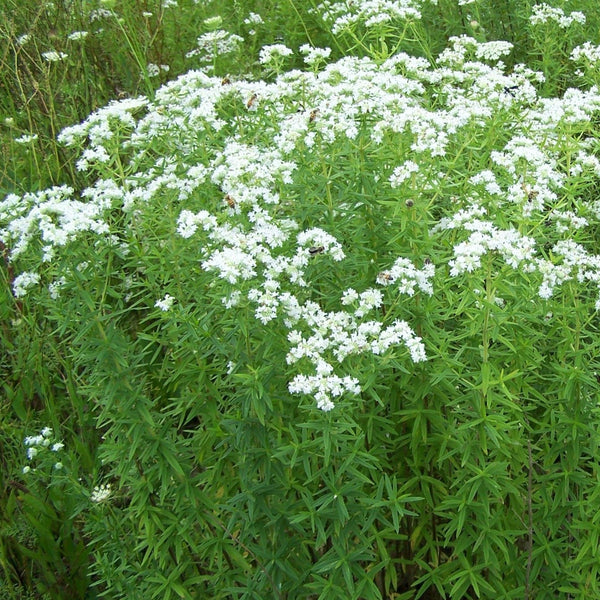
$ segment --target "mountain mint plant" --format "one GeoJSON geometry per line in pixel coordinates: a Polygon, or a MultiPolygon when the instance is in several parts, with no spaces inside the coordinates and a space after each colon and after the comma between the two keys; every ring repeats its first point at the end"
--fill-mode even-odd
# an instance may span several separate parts
{"type": "MultiPolygon", "coordinates": [[[[472,14],[470,31],[448,36],[447,46],[434,53],[423,23],[443,2],[324,2],[305,15],[329,27],[327,45],[268,43],[255,54],[261,77],[219,71],[227,53],[239,54],[244,40],[213,18],[188,56],[202,63],[147,95],[115,100],[59,133],[58,142],[76,154],[78,181],[21,194],[9,193],[0,203],[0,236],[16,310],[48,323],[59,354],[73,366],[73,390],[93,413],[98,434],[97,463],[78,513],[92,555],[90,573],[99,595],[111,598],[452,598],[600,598],[599,576],[598,313],[600,306],[600,252],[598,47],[588,41],[561,51],[566,62],[551,83],[546,73],[514,59],[514,42],[484,39],[472,14]],[[569,68],[580,85],[547,94],[569,68]]],[[[537,44],[550,28],[585,27],[585,13],[538,4],[525,19],[537,44]]],[[[251,11],[240,26],[264,27],[267,21],[251,11]]],[[[27,446],[31,455],[48,437],[43,432],[27,446]]],[[[459,2],[462,11],[482,3],[459,2]]]]}

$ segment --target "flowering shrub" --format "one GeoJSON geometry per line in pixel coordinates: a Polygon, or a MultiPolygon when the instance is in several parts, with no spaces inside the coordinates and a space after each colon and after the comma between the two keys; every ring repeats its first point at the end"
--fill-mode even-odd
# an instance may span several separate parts
{"type": "MultiPolygon", "coordinates": [[[[113,102],[60,133],[59,142],[78,152],[77,169],[89,183],[7,195],[0,205],[0,238],[11,264],[10,287],[22,310],[40,306],[61,351],[72,359],[79,394],[93,409],[99,434],[100,482],[89,493],[85,526],[94,560],[91,569],[99,593],[111,598],[171,597],[308,598],[509,598],[600,597],[596,548],[600,490],[598,486],[597,313],[600,308],[600,273],[597,123],[600,93],[594,86],[567,89],[559,97],[540,94],[547,76],[523,64],[506,67],[514,44],[457,34],[431,61],[398,50],[404,38],[386,28],[398,18],[416,28],[423,2],[327,3],[316,11],[369,55],[331,59],[331,48],[300,46],[307,70],[282,70],[294,51],[284,44],[268,44],[257,54],[269,80],[216,75],[215,65],[188,72],[161,87],[152,99],[142,96],[113,102]]],[[[578,12],[557,21],[559,13],[542,4],[531,13],[531,26],[585,24],[578,12]]],[[[240,41],[217,28],[197,46],[206,53],[224,40],[240,41]]],[[[571,57],[592,62],[592,46],[578,46],[571,57]]]]}

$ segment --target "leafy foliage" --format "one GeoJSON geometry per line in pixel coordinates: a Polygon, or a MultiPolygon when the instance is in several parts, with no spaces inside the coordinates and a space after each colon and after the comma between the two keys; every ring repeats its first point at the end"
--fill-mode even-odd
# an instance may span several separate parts
{"type": "Polygon", "coordinates": [[[91,23],[92,10],[105,9],[103,30],[84,38],[79,61],[67,46],[42,47],[42,29],[50,23],[12,5],[3,89],[15,91],[12,124],[40,137],[16,142],[12,128],[3,138],[13,154],[3,185],[9,193],[0,205],[2,359],[0,535],[1,597],[318,599],[437,598],[600,598],[597,553],[600,507],[598,425],[598,203],[597,64],[585,22],[574,5],[558,12],[521,3],[460,3],[407,2],[388,16],[380,3],[263,3],[225,6],[216,19],[211,5],[188,3],[78,5],[74,11],[59,2],[43,8],[63,32],[91,23]],[[90,115],[52,138],[73,116],[40,109],[60,91],[72,100],[63,109],[90,115]],[[44,86],[22,86],[30,60],[44,74],[44,86]],[[41,52],[70,52],[72,68],[62,70],[41,52]],[[97,109],[116,92],[110,71],[132,95],[97,109]],[[29,21],[36,50],[17,42],[17,31],[29,21]],[[159,85],[194,62],[198,68],[159,85]],[[52,160],[41,161],[44,144],[52,148],[52,160]],[[96,76],[80,79],[78,71],[93,68],[96,76]]]}

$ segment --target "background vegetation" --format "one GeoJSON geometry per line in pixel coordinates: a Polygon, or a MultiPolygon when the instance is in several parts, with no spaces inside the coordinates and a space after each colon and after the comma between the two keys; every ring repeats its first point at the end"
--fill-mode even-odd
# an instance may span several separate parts
{"type": "MultiPolygon", "coordinates": [[[[600,528],[598,330],[594,294],[573,277],[547,304],[540,301],[535,274],[514,272],[490,253],[482,268],[457,281],[448,277],[448,261],[459,234],[429,235],[431,229],[469,189],[466,182],[506,142],[532,104],[519,103],[455,139],[448,156],[431,156],[421,169],[454,173],[436,189],[419,190],[419,180],[394,190],[379,184],[378,173],[388,173],[410,153],[410,134],[391,135],[387,145],[372,147],[369,114],[360,114],[358,136],[294,156],[301,166],[278,216],[297,219],[304,228],[322,226],[341,241],[349,260],[340,268],[316,250],[306,297],[328,311],[339,310],[339,294],[351,280],[365,287],[381,273],[389,256],[407,256],[422,268],[429,262],[443,266],[433,297],[421,292],[407,306],[387,296],[380,318],[405,318],[426,343],[429,361],[412,365],[404,348],[380,357],[349,357],[349,371],[362,382],[360,395],[340,398],[332,412],[319,411],[312,398],[289,394],[286,328],[275,330],[255,319],[251,302],[225,312],[221,298],[227,286],[201,267],[199,243],[174,234],[182,204],[171,188],[128,215],[113,209],[110,224],[128,250],[84,236],[43,270],[71,274],[58,303],[45,290],[19,298],[12,292],[17,274],[35,266],[31,255],[12,262],[9,241],[0,242],[0,598],[278,598],[396,598],[600,598],[598,551],[600,528]],[[154,303],[168,293],[177,299],[177,310],[164,310],[154,303]]],[[[570,85],[586,89],[598,82],[599,69],[570,60],[572,50],[585,42],[599,44],[600,16],[593,0],[554,3],[568,13],[583,11],[587,21],[562,28],[552,21],[536,26],[530,21],[535,1],[424,2],[419,20],[372,29],[359,25],[337,34],[314,2],[152,0],[25,2],[0,0],[0,197],[26,194],[65,184],[81,191],[103,177],[125,182],[190,140],[158,136],[138,163],[129,160],[140,148],[114,145],[115,162],[87,170],[76,169],[83,145],[58,143],[62,128],[81,122],[110,101],[145,97],[160,104],[160,86],[193,68],[230,82],[273,83],[278,73],[305,68],[299,46],[331,47],[328,64],[350,56],[367,57],[379,65],[399,51],[424,59],[433,70],[452,36],[469,35],[480,43],[505,39],[515,46],[504,60],[508,75],[521,63],[546,77],[535,84],[540,98],[560,98],[570,85]],[[191,54],[200,36],[221,29],[245,40],[230,52],[191,54]],[[260,62],[260,49],[274,43],[295,50],[280,69],[260,62]]],[[[277,117],[244,120],[252,102],[250,94],[219,106],[226,127],[189,152],[199,165],[215,158],[232,132],[259,145],[270,134],[277,117]]],[[[566,174],[584,140],[598,140],[597,114],[586,121],[563,124],[552,153],[566,174]]],[[[554,202],[564,209],[592,204],[598,192],[597,174],[574,178],[554,202]]],[[[504,220],[537,237],[548,258],[557,239],[546,214],[524,221],[510,205],[504,220]]],[[[222,204],[224,192],[211,181],[191,194],[190,211],[222,204]]],[[[598,254],[597,218],[574,239],[598,254]]],[[[442,106],[449,88],[426,88],[428,107],[442,106]]],[[[311,107],[291,95],[286,117],[311,107]]],[[[512,182],[532,194],[527,169],[512,182]]],[[[177,110],[165,100],[160,109],[175,121],[177,110]]],[[[504,86],[505,97],[517,94],[513,86],[504,86]]],[[[131,129],[114,129],[126,141],[131,129]]]]}

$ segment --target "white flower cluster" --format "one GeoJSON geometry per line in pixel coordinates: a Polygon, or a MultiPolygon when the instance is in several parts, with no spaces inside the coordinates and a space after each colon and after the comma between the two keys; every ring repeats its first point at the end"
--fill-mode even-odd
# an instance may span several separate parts
{"type": "Polygon", "coordinates": [[[377,277],[377,283],[384,286],[395,286],[399,293],[413,296],[416,288],[429,295],[433,295],[433,289],[432,280],[435,274],[435,267],[431,262],[427,262],[424,266],[422,270],[418,270],[407,258],[399,257],[390,269],[380,272],[377,277]]]}
{"type": "Polygon", "coordinates": [[[74,41],[80,41],[84,39],[89,35],[89,31],[72,31],[67,37],[69,40],[74,41]]]}
{"type": "Polygon", "coordinates": [[[360,24],[367,28],[374,27],[383,23],[390,23],[400,20],[417,20],[421,18],[420,6],[421,2],[414,0],[363,0],[359,2],[335,1],[326,0],[317,7],[317,11],[326,23],[330,23],[332,33],[337,34],[350,29],[360,24]]]}
{"type": "Polygon", "coordinates": [[[556,222],[555,228],[558,233],[568,233],[574,230],[586,228],[589,225],[589,221],[585,217],[578,215],[573,211],[552,210],[549,216],[550,219],[556,222]]]}
{"type": "Polygon", "coordinates": [[[498,61],[501,57],[506,56],[512,51],[513,45],[509,42],[499,40],[488,42],[479,42],[473,37],[463,34],[463,35],[450,37],[449,41],[452,45],[443,51],[438,58],[441,64],[459,66],[465,62],[474,58],[479,60],[498,61]]]}
{"type": "Polygon", "coordinates": [[[585,15],[579,11],[574,11],[567,15],[560,7],[553,7],[543,2],[532,7],[532,13],[529,18],[530,23],[534,25],[551,22],[555,22],[560,28],[565,29],[574,23],[584,24],[587,21],[585,15]]]}
{"type": "Polygon", "coordinates": [[[13,293],[16,298],[20,298],[26,295],[29,289],[36,285],[40,281],[40,276],[38,273],[30,272],[22,272],[14,278],[12,286],[13,288],[13,293]]]}
{"type": "Polygon", "coordinates": [[[304,62],[308,65],[313,66],[317,66],[322,63],[325,63],[331,54],[331,48],[321,48],[313,47],[307,44],[303,44],[299,49],[300,53],[304,55],[304,62]]]}
{"type": "MultiPolygon", "coordinates": [[[[11,248],[11,259],[15,258],[26,251],[38,231],[45,248],[64,246],[85,231],[92,231],[97,234],[108,234],[109,228],[103,218],[106,207],[99,202],[83,202],[72,199],[73,189],[66,186],[60,186],[34,193],[29,193],[21,197],[11,194],[0,204],[0,222],[7,222],[6,227],[0,229],[0,240],[11,248]]],[[[31,274],[19,281],[18,288],[24,290],[37,281],[31,274]]]]}
{"type": "Polygon", "coordinates": [[[552,252],[563,259],[562,264],[543,259],[536,259],[536,267],[544,278],[539,290],[540,297],[547,299],[553,295],[556,287],[574,278],[580,283],[591,282],[597,287],[598,294],[595,306],[596,310],[600,310],[600,256],[589,254],[583,246],[571,240],[563,240],[555,244],[552,248],[552,252]]]}
{"type": "MultiPolygon", "coordinates": [[[[28,436],[24,439],[24,444],[27,448],[27,458],[30,462],[35,460],[39,463],[40,459],[47,451],[55,453],[51,461],[55,470],[59,470],[63,468],[63,464],[57,458],[60,451],[64,448],[64,443],[53,440],[53,430],[49,427],[44,427],[38,435],[28,436]]],[[[36,470],[30,463],[22,468],[22,472],[25,474],[36,470]]]]}
{"type": "Polygon", "coordinates": [[[167,73],[170,69],[169,65],[161,64],[162,65],[157,65],[153,63],[148,63],[146,66],[146,72],[148,76],[152,78],[157,77],[162,73],[160,72],[167,73]]]}
{"type": "Polygon", "coordinates": [[[103,502],[107,500],[110,496],[112,492],[111,486],[110,482],[106,484],[102,484],[99,486],[95,486],[90,496],[90,500],[94,503],[98,504],[103,502]]]}
{"type": "Polygon", "coordinates": [[[17,138],[14,139],[15,143],[24,144],[22,145],[30,144],[38,140],[38,135],[36,134],[25,134],[17,138]]]}
{"type": "Polygon", "coordinates": [[[168,294],[163,297],[165,298],[160,299],[155,302],[155,307],[159,308],[161,311],[166,312],[172,308],[175,298],[168,294]]]}
{"type": "Polygon", "coordinates": [[[248,16],[244,20],[244,24],[249,25],[257,25],[264,24],[264,21],[260,14],[252,12],[250,12],[248,16]]]}
{"type": "Polygon", "coordinates": [[[406,160],[403,164],[396,167],[393,172],[389,179],[390,183],[393,188],[399,187],[402,183],[411,177],[411,175],[416,173],[420,170],[418,166],[413,160],[406,160]]]}
{"type": "Polygon", "coordinates": [[[277,61],[293,54],[292,50],[283,44],[274,44],[261,47],[259,54],[259,63],[265,65],[269,65],[277,61]]]}
{"type": "Polygon", "coordinates": [[[348,376],[340,377],[334,373],[334,366],[324,357],[330,353],[340,364],[347,356],[368,353],[379,355],[384,353],[393,346],[404,344],[408,349],[414,363],[426,360],[425,347],[406,322],[398,320],[386,328],[380,321],[368,321],[360,322],[360,317],[382,304],[382,295],[376,290],[368,290],[358,296],[354,290],[347,290],[344,295],[343,303],[349,304],[356,297],[359,305],[353,314],[343,311],[333,313],[322,311],[315,302],[307,302],[302,307],[288,298],[289,304],[293,305],[294,310],[288,310],[288,317],[293,317],[293,324],[303,324],[310,332],[304,336],[299,329],[292,329],[287,338],[292,345],[287,357],[288,364],[294,364],[304,359],[313,365],[316,374],[308,376],[303,374],[296,375],[289,384],[290,392],[313,395],[322,410],[331,410],[334,406],[333,399],[347,392],[357,394],[360,390],[360,385],[357,379],[348,376]]]}
{"type": "Polygon", "coordinates": [[[68,58],[68,54],[63,52],[53,51],[42,52],[42,57],[48,62],[59,62],[68,58]]]}
{"type": "MultiPolygon", "coordinates": [[[[449,255],[439,258],[453,277],[479,270],[484,255],[493,254],[504,264],[540,279],[539,295],[548,299],[560,284],[571,279],[600,286],[598,258],[580,245],[568,245],[565,236],[583,235],[600,221],[600,207],[573,200],[565,191],[570,177],[578,177],[590,188],[600,174],[592,132],[600,105],[599,90],[567,90],[562,98],[537,98],[536,87],[543,77],[517,64],[508,75],[501,64],[483,64],[508,53],[511,45],[500,43],[481,44],[470,38],[457,38],[435,68],[426,60],[399,53],[379,64],[367,58],[348,57],[315,70],[286,72],[271,82],[230,80],[193,70],[159,89],[153,102],[143,98],[124,100],[97,111],[81,124],[64,130],[59,139],[70,146],[83,146],[80,168],[97,168],[98,179],[77,196],[70,188],[52,188],[35,194],[9,195],[0,204],[0,239],[9,250],[11,261],[37,251],[49,262],[67,244],[86,234],[116,246],[108,219],[120,210],[133,219],[150,200],[173,201],[178,215],[176,229],[204,270],[216,275],[212,290],[221,290],[224,309],[250,302],[260,323],[282,322],[289,333],[288,361],[299,372],[290,384],[290,391],[312,394],[323,409],[330,409],[341,394],[358,392],[361,383],[343,373],[345,357],[407,349],[413,362],[425,360],[425,345],[399,315],[384,315],[389,294],[433,293],[433,276],[443,271],[426,262],[420,270],[403,256],[377,274],[375,284],[349,281],[340,288],[340,310],[325,310],[310,297],[313,277],[343,270],[347,255],[354,251],[352,240],[326,230],[339,216],[361,210],[362,204],[350,198],[331,208],[330,221],[320,215],[294,222],[298,190],[313,190],[313,176],[329,190],[339,185],[334,176],[322,177],[323,159],[339,146],[356,147],[356,140],[379,160],[385,154],[384,172],[375,174],[369,203],[398,197],[409,180],[411,197],[424,199],[440,218],[428,241],[448,240],[449,255]],[[484,147],[474,162],[483,169],[455,182],[452,169],[442,171],[448,149],[469,153],[468,139],[476,146],[499,124],[509,123],[493,147],[484,147]],[[551,230],[553,247],[548,259],[537,247],[542,228],[551,230]],[[449,182],[460,192],[450,199],[437,191],[449,182]],[[119,161],[120,152],[128,156],[126,175],[117,176],[119,161]],[[566,125],[578,138],[561,138],[566,125]],[[233,118],[223,106],[239,106],[233,118]],[[156,143],[160,157],[148,151],[156,143]]],[[[40,277],[31,269],[15,278],[15,295],[25,293],[40,277]]],[[[386,2],[384,15],[402,9],[409,17],[418,5],[408,2],[386,2]]],[[[343,10],[362,17],[383,2],[361,2],[343,10]]],[[[154,305],[164,312],[172,307],[173,298],[167,294],[154,305]]],[[[304,47],[306,56],[325,60],[330,53],[304,47]]],[[[203,41],[217,46],[223,34],[215,31],[203,41]]]]}
{"type": "Polygon", "coordinates": [[[585,60],[592,65],[595,65],[600,62],[600,46],[595,45],[588,41],[583,44],[576,47],[572,50],[570,58],[574,61],[578,61],[585,60]]]}
{"type": "Polygon", "coordinates": [[[68,146],[77,145],[87,141],[89,149],[102,155],[110,155],[112,149],[105,147],[106,143],[114,139],[117,135],[133,128],[136,122],[133,115],[146,107],[149,101],[143,97],[139,97],[112,102],[91,114],[83,123],[66,128],[58,135],[58,141],[68,146]]]}
{"type": "Polygon", "coordinates": [[[196,56],[200,57],[202,61],[210,63],[219,56],[237,51],[244,40],[239,36],[218,28],[217,30],[208,32],[198,37],[197,40],[196,48],[186,53],[186,57],[190,58],[196,56]]]}
{"type": "Polygon", "coordinates": [[[490,251],[497,251],[508,265],[516,269],[523,265],[530,270],[530,266],[535,250],[535,239],[522,235],[516,230],[500,230],[490,222],[474,220],[463,226],[470,231],[469,239],[454,246],[454,258],[449,261],[450,273],[452,277],[468,272],[472,272],[481,267],[481,258],[490,251]]]}

